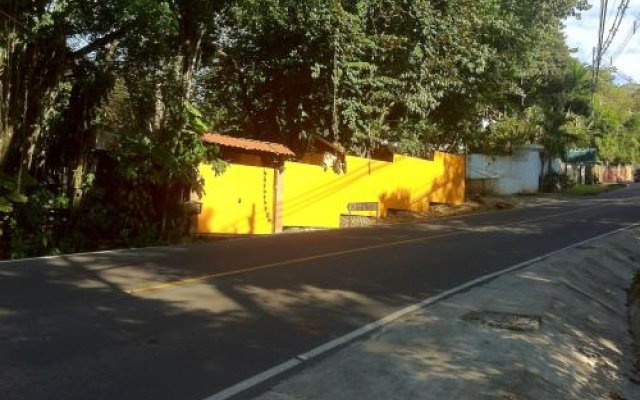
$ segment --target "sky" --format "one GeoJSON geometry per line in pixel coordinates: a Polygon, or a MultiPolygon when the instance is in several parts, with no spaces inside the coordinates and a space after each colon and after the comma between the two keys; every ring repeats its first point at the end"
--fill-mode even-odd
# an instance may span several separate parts
{"type": "MultiPolygon", "coordinates": [[[[593,7],[589,10],[582,13],[581,19],[571,18],[565,22],[566,26],[565,31],[567,44],[572,48],[577,49],[576,56],[585,63],[591,64],[593,48],[597,45],[600,4],[600,0],[588,0],[593,7]]],[[[636,33],[620,55],[613,60],[613,65],[623,73],[633,78],[635,83],[640,83],[640,20],[636,33]]],[[[631,0],[623,22],[604,60],[604,66],[610,65],[610,57],[621,45],[628,33],[632,30],[633,20],[640,16],[640,0],[631,0]]],[[[608,20],[606,33],[613,23],[613,18],[621,0],[609,0],[610,8],[615,7],[608,20]]],[[[625,82],[619,80],[620,84],[625,82]]]]}

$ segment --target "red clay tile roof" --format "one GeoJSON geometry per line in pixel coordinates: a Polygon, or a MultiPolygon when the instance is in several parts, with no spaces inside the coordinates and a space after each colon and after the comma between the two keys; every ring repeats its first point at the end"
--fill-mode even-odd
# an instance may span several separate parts
{"type": "Polygon", "coordinates": [[[203,141],[206,143],[229,147],[274,154],[288,156],[295,156],[295,153],[285,146],[280,144],[249,139],[239,138],[218,134],[209,133],[203,135],[203,141]]]}

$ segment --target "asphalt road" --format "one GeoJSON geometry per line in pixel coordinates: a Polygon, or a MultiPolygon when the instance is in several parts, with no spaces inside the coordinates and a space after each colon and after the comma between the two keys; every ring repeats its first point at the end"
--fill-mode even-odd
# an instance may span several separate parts
{"type": "Polygon", "coordinates": [[[640,221],[640,185],[597,197],[561,202],[551,205],[417,223],[224,241],[210,244],[57,257],[0,264],[0,400],[109,399],[200,400],[253,375],[406,306],[486,274],[640,221]]]}

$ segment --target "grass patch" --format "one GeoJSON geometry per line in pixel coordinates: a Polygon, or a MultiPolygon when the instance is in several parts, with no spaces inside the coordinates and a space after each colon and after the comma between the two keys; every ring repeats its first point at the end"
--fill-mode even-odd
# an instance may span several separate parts
{"type": "Polygon", "coordinates": [[[601,185],[576,185],[568,189],[563,193],[572,196],[589,196],[596,195],[620,189],[626,187],[626,184],[621,184],[601,185]]]}

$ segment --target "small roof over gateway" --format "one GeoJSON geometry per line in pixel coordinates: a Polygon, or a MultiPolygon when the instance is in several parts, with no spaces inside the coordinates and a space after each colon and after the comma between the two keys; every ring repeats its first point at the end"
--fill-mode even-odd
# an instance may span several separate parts
{"type": "Polygon", "coordinates": [[[566,160],[568,163],[572,163],[595,164],[598,158],[597,149],[593,148],[573,148],[573,149],[567,149],[566,160]]]}
{"type": "Polygon", "coordinates": [[[221,146],[273,154],[284,156],[290,156],[294,157],[295,153],[286,146],[281,144],[255,140],[251,139],[238,138],[230,136],[213,133],[208,133],[203,135],[202,139],[205,143],[214,144],[221,146]]]}

